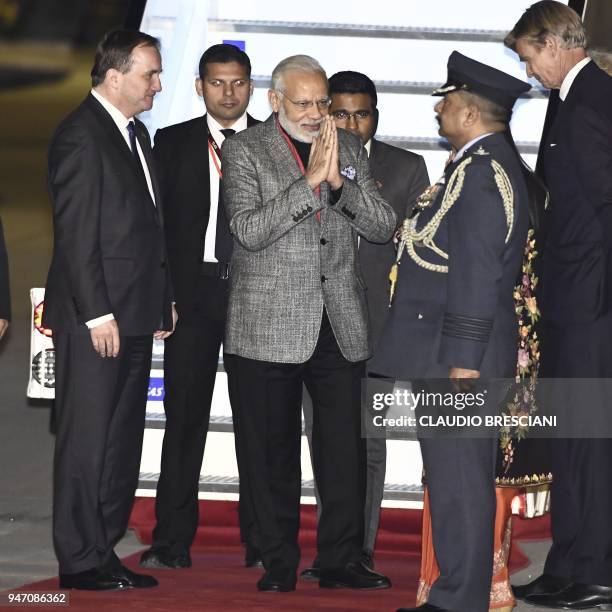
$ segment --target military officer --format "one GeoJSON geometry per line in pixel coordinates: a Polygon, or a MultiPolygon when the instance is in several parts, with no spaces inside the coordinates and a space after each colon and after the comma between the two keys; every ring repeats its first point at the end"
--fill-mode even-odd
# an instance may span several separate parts
{"type": "MultiPolygon", "coordinates": [[[[393,304],[370,368],[374,373],[403,380],[426,379],[463,379],[512,377],[516,368],[517,326],[512,292],[522,260],[529,222],[527,190],[519,157],[509,135],[508,124],[516,99],[530,88],[529,84],[454,51],[448,59],[448,82],[433,93],[443,98],[434,106],[441,133],[457,153],[440,180],[420,197],[410,218],[404,222],[400,246],[397,284],[393,304]]],[[[495,511],[494,473],[496,441],[492,439],[464,439],[447,437],[420,439],[430,498],[434,547],[441,574],[432,586],[427,603],[418,608],[404,608],[400,610],[484,612],[488,609],[492,572],[493,530],[495,511]]]]}

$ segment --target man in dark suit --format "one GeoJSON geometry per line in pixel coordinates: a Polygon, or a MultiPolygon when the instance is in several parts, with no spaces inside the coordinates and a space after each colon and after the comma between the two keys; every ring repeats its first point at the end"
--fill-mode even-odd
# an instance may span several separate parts
{"type": "Polygon", "coordinates": [[[108,33],[98,47],[92,72],[92,89],[86,100],[59,125],[49,150],[49,183],[54,215],[54,250],[46,287],[43,326],[52,329],[56,353],[56,400],[57,434],[55,451],[53,533],[60,574],[60,588],[103,590],[152,587],[158,583],[153,577],[137,574],[124,567],[112,549],[125,533],[138,479],[153,337],[162,339],[172,333],[175,318],[163,230],[162,204],[146,127],[134,116],[152,107],[154,95],[161,90],[159,41],[141,32],[117,31],[108,33]]]}
{"type": "MultiPolygon", "coordinates": [[[[548,238],[542,273],[542,309],[545,323],[542,348],[542,374],[550,378],[610,379],[612,375],[612,213],[612,78],[587,57],[585,31],[578,15],[562,3],[548,0],[531,5],[505,39],[505,44],[515,50],[526,66],[527,75],[536,77],[546,88],[559,89],[560,104],[542,153],[545,181],[550,193],[548,238]]],[[[551,445],[554,477],[551,493],[552,543],[542,576],[528,584],[515,588],[516,596],[534,605],[569,609],[612,608],[612,439],[555,439],[551,445]]],[[[570,410],[581,409],[583,422],[589,422],[589,409],[604,409],[611,399],[604,388],[601,400],[590,405],[571,388],[563,394],[564,408],[573,400],[570,410]]]]}
{"type": "MultiPolygon", "coordinates": [[[[375,86],[369,77],[358,72],[344,71],[332,75],[329,80],[331,102],[330,113],[338,127],[348,130],[358,136],[368,152],[370,171],[380,193],[396,212],[399,227],[419,196],[430,184],[424,160],[420,155],[386,144],[374,138],[378,123],[377,94],[375,86]]],[[[389,310],[389,272],[394,261],[396,252],[392,239],[383,244],[372,242],[362,237],[359,244],[359,265],[366,285],[370,328],[374,354],[389,310]]],[[[367,437],[367,477],[364,544],[363,551],[367,561],[371,563],[377,534],[384,487],[386,460],[386,439],[382,437],[367,437]]]]}
{"type": "MultiPolygon", "coordinates": [[[[198,524],[198,487],[220,350],[224,335],[232,241],[224,209],[220,204],[222,163],[220,148],[225,138],[257,122],[245,112],[253,90],[250,60],[246,54],[233,45],[219,44],[209,48],[201,57],[196,88],[206,107],[206,115],[159,130],[156,134],[154,152],[160,173],[164,205],[166,238],[179,320],[175,332],[165,343],[164,363],[166,423],[156,501],[156,526],[153,533],[153,546],[142,555],[140,564],[145,567],[178,568],[191,566],[190,549],[198,524]]],[[[247,546],[247,565],[255,564],[256,556],[247,536],[248,522],[245,516],[245,504],[240,505],[240,515],[243,540],[247,546]]]]}
{"type": "Polygon", "coordinates": [[[3,338],[8,328],[11,316],[9,275],[8,258],[5,243],[2,222],[0,218],[0,340],[3,338]]]}
{"type": "MultiPolygon", "coordinates": [[[[378,126],[377,92],[374,84],[368,76],[354,71],[343,71],[332,75],[329,80],[331,102],[330,113],[338,127],[348,130],[358,136],[366,149],[372,176],[380,193],[396,212],[399,227],[412,208],[417,198],[429,185],[429,178],[423,157],[409,151],[384,143],[374,137],[378,126]]],[[[395,246],[391,240],[382,245],[363,239],[359,245],[359,256],[360,266],[368,291],[369,319],[375,351],[389,309],[389,270],[395,259],[395,246]]]]}
{"type": "MultiPolygon", "coordinates": [[[[527,190],[519,157],[505,135],[516,98],[530,88],[528,84],[454,51],[448,61],[448,82],[433,93],[444,97],[435,107],[441,133],[457,152],[438,183],[419,198],[409,221],[403,225],[397,288],[378,349],[370,363],[371,371],[400,381],[448,380],[463,388],[469,380],[482,378],[481,385],[494,378],[513,378],[515,370],[518,335],[513,295],[515,280],[520,269],[528,228],[527,190]]],[[[400,609],[439,612],[487,612],[493,567],[493,530],[495,515],[495,464],[497,440],[492,438],[434,437],[418,432],[431,503],[433,543],[441,574],[431,587],[427,603],[418,608],[400,609]]]]}
{"type": "MultiPolygon", "coordinates": [[[[338,127],[353,133],[360,138],[367,151],[371,174],[382,196],[393,208],[396,213],[399,225],[408,214],[417,198],[430,184],[423,156],[384,143],[374,138],[378,123],[377,92],[373,81],[364,74],[352,71],[341,71],[329,77],[329,91],[331,99],[330,113],[338,127]]],[[[375,352],[389,309],[389,272],[395,259],[395,247],[391,239],[383,244],[371,242],[361,237],[359,244],[359,266],[367,288],[369,323],[375,352]]],[[[386,438],[382,437],[367,437],[367,471],[363,557],[366,564],[372,567],[384,488],[386,463],[386,438]]],[[[302,571],[302,577],[315,579],[318,575],[316,560],[312,568],[302,571]]],[[[305,404],[304,411],[307,432],[312,430],[312,412],[305,404]]]]}

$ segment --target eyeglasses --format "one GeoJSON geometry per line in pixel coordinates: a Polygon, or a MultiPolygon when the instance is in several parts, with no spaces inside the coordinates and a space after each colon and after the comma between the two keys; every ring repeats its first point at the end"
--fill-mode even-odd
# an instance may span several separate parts
{"type": "Polygon", "coordinates": [[[363,121],[371,117],[374,114],[370,111],[366,110],[360,110],[353,113],[348,112],[343,110],[339,110],[331,113],[335,120],[347,121],[353,118],[357,121],[363,121]]]}
{"type": "Polygon", "coordinates": [[[285,93],[281,91],[277,91],[277,93],[283,96],[293,104],[301,110],[307,110],[311,108],[316,104],[317,108],[321,111],[327,109],[331,104],[331,99],[329,97],[314,101],[310,100],[310,101],[303,100],[299,101],[295,101],[288,97],[285,93]]]}

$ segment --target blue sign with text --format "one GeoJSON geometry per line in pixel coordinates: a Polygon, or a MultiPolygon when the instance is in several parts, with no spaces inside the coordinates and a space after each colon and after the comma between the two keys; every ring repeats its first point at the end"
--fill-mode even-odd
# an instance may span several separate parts
{"type": "Polygon", "coordinates": [[[163,378],[155,378],[151,377],[149,382],[148,393],[148,401],[164,401],[164,383],[163,378]]]}

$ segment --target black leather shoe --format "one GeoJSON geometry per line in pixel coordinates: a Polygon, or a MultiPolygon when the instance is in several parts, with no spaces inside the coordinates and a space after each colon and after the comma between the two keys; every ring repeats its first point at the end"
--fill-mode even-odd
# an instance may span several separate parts
{"type": "Polygon", "coordinates": [[[116,566],[109,570],[109,574],[114,577],[127,583],[128,588],[149,588],[157,586],[159,584],[156,578],[152,576],[143,574],[139,574],[122,565],[116,566]]]}
{"type": "Polygon", "coordinates": [[[452,612],[429,603],[426,603],[418,607],[408,608],[401,608],[397,609],[397,612],[452,612]]]}
{"type": "Polygon", "coordinates": [[[300,574],[300,579],[306,581],[318,581],[320,578],[320,561],[318,555],[314,560],[311,566],[303,570],[300,574]]]}
{"type": "Polygon", "coordinates": [[[257,583],[257,587],[259,591],[268,592],[289,592],[295,590],[297,578],[295,569],[285,568],[275,568],[266,571],[262,577],[257,583]]]}
{"type": "Polygon", "coordinates": [[[321,569],[319,584],[320,588],[341,588],[364,589],[382,589],[391,587],[391,582],[389,578],[379,573],[373,571],[364,566],[361,562],[356,563],[350,563],[343,567],[321,569]]]}
{"type": "Polygon", "coordinates": [[[396,612],[451,612],[445,608],[438,608],[438,606],[434,606],[433,604],[429,604],[425,603],[417,608],[398,608],[396,612]]]}
{"type": "Polygon", "coordinates": [[[534,580],[524,585],[512,586],[513,593],[516,599],[523,600],[527,597],[533,595],[552,594],[557,593],[571,584],[570,580],[553,576],[548,574],[543,574],[534,580]]]}
{"type": "Polygon", "coordinates": [[[111,573],[97,569],[93,569],[71,574],[59,574],[59,585],[60,589],[74,589],[95,591],[114,590],[120,590],[130,588],[129,582],[125,579],[111,573]]]}
{"type": "Polygon", "coordinates": [[[363,550],[362,552],[361,559],[361,563],[366,567],[371,570],[374,570],[373,552],[371,551],[363,550]]]}
{"type": "Polygon", "coordinates": [[[575,610],[596,609],[604,611],[612,611],[612,587],[574,583],[557,593],[551,594],[529,595],[525,601],[530,605],[571,610],[575,610]]]}
{"type": "Polygon", "coordinates": [[[141,555],[139,566],[151,569],[172,569],[187,568],[191,567],[192,563],[189,553],[184,551],[176,552],[169,547],[152,547],[141,555]]]}
{"type": "Polygon", "coordinates": [[[255,547],[248,543],[245,543],[245,567],[250,568],[254,567],[257,568],[264,568],[263,563],[259,549],[255,547]]]}

